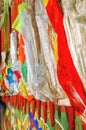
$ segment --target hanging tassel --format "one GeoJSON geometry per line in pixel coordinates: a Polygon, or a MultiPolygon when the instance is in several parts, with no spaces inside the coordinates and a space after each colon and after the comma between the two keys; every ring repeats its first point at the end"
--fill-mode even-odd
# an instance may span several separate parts
{"type": "Polygon", "coordinates": [[[10,96],[11,100],[11,105],[13,108],[13,96],[10,96]]]}
{"type": "Polygon", "coordinates": [[[24,115],[26,112],[27,100],[28,99],[24,98],[24,115]]]}
{"type": "Polygon", "coordinates": [[[40,100],[36,100],[37,109],[38,119],[40,119],[41,113],[41,101],[40,100]]]}
{"type": "Polygon", "coordinates": [[[18,96],[18,108],[20,111],[20,103],[21,101],[19,93],[17,96],[18,96]]]}
{"type": "Polygon", "coordinates": [[[22,110],[23,110],[23,98],[21,94],[19,94],[20,104],[19,105],[19,109],[22,110]]]}
{"type": "Polygon", "coordinates": [[[24,114],[24,97],[22,95],[22,110],[24,114]]]}
{"type": "Polygon", "coordinates": [[[20,110],[22,110],[22,95],[20,93],[20,110]]]}
{"type": "Polygon", "coordinates": [[[30,113],[30,104],[33,99],[34,101],[34,97],[35,96],[31,95],[29,96],[28,97],[28,113],[30,113]]]}
{"type": "Polygon", "coordinates": [[[7,105],[8,103],[8,96],[2,96],[2,101],[6,103],[7,105]]]}
{"type": "Polygon", "coordinates": [[[66,107],[68,118],[69,126],[69,130],[75,130],[75,112],[73,107],[69,106],[67,107],[66,107]]]}
{"type": "Polygon", "coordinates": [[[12,98],[12,107],[14,107],[14,95],[10,98],[12,98]]]}
{"type": "Polygon", "coordinates": [[[55,122],[55,116],[54,118],[55,114],[55,104],[51,101],[49,101],[49,105],[50,115],[50,121],[52,125],[53,126],[55,122]]]}
{"type": "Polygon", "coordinates": [[[14,96],[14,108],[16,108],[16,96],[14,96]]]}
{"type": "Polygon", "coordinates": [[[47,120],[47,102],[42,102],[43,108],[44,121],[46,122],[47,120]]]}
{"type": "Polygon", "coordinates": [[[28,114],[30,114],[30,101],[28,101],[28,114]]]}
{"type": "Polygon", "coordinates": [[[16,94],[14,97],[14,107],[16,108],[17,103],[16,94]]]}
{"type": "Polygon", "coordinates": [[[83,130],[86,130],[86,122],[82,121],[82,124],[83,130]]]}
{"type": "Polygon", "coordinates": [[[16,95],[16,107],[18,110],[18,95],[16,95]]]}
{"type": "Polygon", "coordinates": [[[10,102],[10,106],[12,106],[11,103],[11,95],[9,98],[10,102]]]}
{"type": "Polygon", "coordinates": [[[33,100],[31,101],[32,107],[32,113],[33,117],[34,117],[36,104],[35,100],[33,100]]]}
{"type": "Polygon", "coordinates": [[[10,106],[12,106],[12,96],[8,97],[10,98],[10,106]]]}
{"type": "Polygon", "coordinates": [[[13,95],[13,107],[15,107],[15,95],[13,95]]]}

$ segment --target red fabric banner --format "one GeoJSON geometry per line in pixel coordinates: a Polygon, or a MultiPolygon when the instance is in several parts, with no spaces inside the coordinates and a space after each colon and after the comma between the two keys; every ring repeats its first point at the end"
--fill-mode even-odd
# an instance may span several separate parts
{"type": "Polygon", "coordinates": [[[49,1],[46,8],[48,14],[52,24],[58,36],[58,52],[59,58],[57,68],[57,75],[60,83],[62,87],[66,93],[70,100],[71,104],[75,109],[81,113],[83,113],[84,110],[86,105],[86,98],[85,93],[84,91],[82,82],[77,72],[72,60],[71,55],[69,50],[66,36],[63,24],[63,15],[57,0],[49,0],[49,1]]]}

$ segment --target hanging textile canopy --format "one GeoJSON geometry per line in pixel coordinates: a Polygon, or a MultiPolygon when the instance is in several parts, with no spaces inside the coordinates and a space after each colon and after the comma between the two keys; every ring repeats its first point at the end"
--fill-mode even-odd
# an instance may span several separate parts
{"type": "MultiPolygon", "coordinates": [[[[81,21],[79,22],[80,28],[78,35],[80,35],[81,29],[83,33],[85,32],[85,28],[82,29],[83,24],[83,28],[85,24],[84,10],[81,14],[78,10],[80,5],[76,3],[77,11],[72,12],[69,5],[73,6],[72,0],[70,2],[67,6],[67,0],[64,5],[64,1],[55,0],[28,0],[24,1],[20,0],[3,0],[5,1],[0,0],[0,41],[0,63],[1,61],[0,68],[0,95],[10,96],[17,95],[19,100],[19,107],[20,105],[20,100],[24,98],[30,101],[34,100],[33,105],[35,108],[35,100],[44,102],[43,105],[47,112],[47,102],[49,102],[49,106],[53,108],[52,110],[54,111],[54,107],[53,101],[57,105],[73,106],[74,110],[72,111],[77,111],[85,120],[86,112],[85,79],[85,60],[83,60],[86,55],[85,52],[85,43],[84,41],[85,37],[81,38],[79,37],[81,42],[79,46],[78,42],[78,37],[76,37],[71,33],[78,29],[78,24],[74,29],[74,26],[81,17],[81,21]],[[81,44],[83,42],[84,46],[83,48],[81,44]],[[68,9],[68,11],[65,7],[66,5],[68,9]],[[74,55],[73,53],[74,50],[74,55]]],[[[46,113],[44,117],[45,122],[47,120],[46,113]]],[[[53,118],[51,123],[54,124],[53,118]]],[[[82,3],[83,6],[85,10],[84,4],[82,3]]],[[[68,111],[72,110],[67,109],[68,111]]],[[[34,108],[33,111],[34,114],[34,108]]]]}

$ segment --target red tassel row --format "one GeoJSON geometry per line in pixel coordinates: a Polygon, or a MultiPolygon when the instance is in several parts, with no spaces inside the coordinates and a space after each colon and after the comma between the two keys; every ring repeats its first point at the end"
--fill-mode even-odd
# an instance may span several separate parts
{"type": "Polygon", "coordinates": [[[36,103],[34,99],[31,101],[32,107],[32,114],[34,118],[35,113],[36,103]]]}
{"type": "Polygon", "coordinates": [[[36,100],[37,107],[38,111],[37,110],[38,119],[40,119],[41,113],[41,101],[40,100],[36,100]]]}
{"type": "Polygon", "coordinates": [[[53,126],[55,122],[55,116],[54,118],[55,114],[55,104],[53,102],[49,101],[49,105],[50,115],[50,121],[52,125],[53,126]]]}
{"type": "Polygon", "coordinates": [[[46,123],[47,119],[47,102],[42,102],[43,110],[44,120],[46,123]]]}
{"type": "Polygon", "coordinates": [[[28,115],[32,109],[33,118],[35,114],[35,110],[37,113],[38,119],[40,119],[41,115],[41,105],[43,109],[43,117],[45,122],[47,122],[47,110],[49,106],[50,114],[50,120],[52,127],[54,125],[55,121],[55,116],[54,118],[55,114],[55,104],[53,102],[49,101],[48,103],[46,102],[41,102],[40,100],[36,100],[33,98],[32,97],[27,99],[23,97],[23,96],[19,94],[19,95],[14,96],[10,96],[8,99],[8,96],[3,96],[2,99],[6,104],[8,104],[8,100],[9,98],[10,105],[13,107],[23,111],[24,115],[25,114],[27,109],[28,111],[28,115]],[[33,107],[30,107],[31,106],[33,107]]]}

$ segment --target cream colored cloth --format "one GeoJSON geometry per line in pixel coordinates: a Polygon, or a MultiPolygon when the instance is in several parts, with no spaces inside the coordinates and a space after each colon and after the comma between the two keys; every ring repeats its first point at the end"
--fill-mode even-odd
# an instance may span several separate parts
{"type": "Polygon", "coordinates": [[[78,73],[83,83],[83,85],[86,92],[86,0],[62,0],[62,6],[64,15],[64,19],[63,20],[65,29],[68,42],[69,49],[75,66],[78,73]]]}
{"type": "Polygon", "coordinates": [[[39,99],[43,101],[52,100],[54,101],[58,99],[56,98],[62,98],[66,97],[66,95],[60,86],[57,79],[56,72],[56,60],[54,54],[53,46],[54,43],[53,38],[55,34],[55,33],[49,20],[42,0],[35,0],[35,2],[33,1],[28,0],[29,9],[30,10],[26,9],[22,12],[21,18],[22,24],[22,33],[25,44],[25,48],[26,60],[28,68],[28,86],[30,90],[37,100],[38,99],[39,99]]]}

